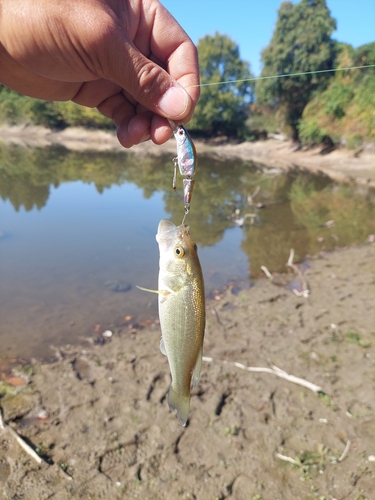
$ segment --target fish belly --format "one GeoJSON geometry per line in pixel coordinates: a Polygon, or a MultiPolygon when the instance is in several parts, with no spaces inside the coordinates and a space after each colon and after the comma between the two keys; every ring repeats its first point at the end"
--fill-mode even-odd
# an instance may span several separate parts
{"type": "Polygon", "coordinates": [[[172,294],[166,298],[162,297],[159,303],[159,313],[163,340],[172,376],[172,381],[168,396],[168,402],[171,409],[176,409],[178,419],[182,425],[186,425],[188,417],[190,402],[190,391],[191,385],[195,386],[198,380],[201,363],[203,338],[204,324],[204,319],[199,317],[193,296],[186,294],[183,300],[176,294],[172,294]]]}

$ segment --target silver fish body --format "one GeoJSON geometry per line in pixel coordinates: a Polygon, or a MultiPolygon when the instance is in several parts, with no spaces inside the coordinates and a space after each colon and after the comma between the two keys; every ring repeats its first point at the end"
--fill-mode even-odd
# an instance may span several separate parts
{"type": "Polygon", "coordinates": [[[185,426],[187,421],[190,404],[190,388],[196,386],[200,375],[205,325],[205,299],[203,275],[198,257],[196,244],[192,241],[189,232],[189,227],[183,224],[177,227],[170,220],[162,220],[159,224],[156,238],[159,245],[160,257],[159,283],[158,287],[159,301],[159,313],[162,335],[160,346],[161,352],[167,356],[171,372],[172,380],[168,395],[168,402],[171,409],[176,409],[179,422],[185,426]]]}

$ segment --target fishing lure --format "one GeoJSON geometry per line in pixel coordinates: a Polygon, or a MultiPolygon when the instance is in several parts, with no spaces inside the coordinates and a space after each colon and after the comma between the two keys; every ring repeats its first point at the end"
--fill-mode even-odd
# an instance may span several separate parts
{"type": "Polygon", "coordinates": [[[197,167],[197,156],[195,146],[191,138],[183,125],[174,123],[173,121],[169,120],[175,138],[177,143],[177,157],[173,158],[174,167],[173,188],[176,189],[176,179],[177,167],[178,167],[181,175],[187,177],[183,180],[185,216],[189,213],[193,190],[195,181],[192,177],[196,171],[197,167]]]}

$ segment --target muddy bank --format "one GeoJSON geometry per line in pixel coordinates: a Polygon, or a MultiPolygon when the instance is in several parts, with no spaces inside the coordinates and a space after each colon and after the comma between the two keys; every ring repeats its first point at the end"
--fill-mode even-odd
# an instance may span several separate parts
{"type": "MultiPolygon", "coordinates": [[[[286,140],[269,139],[269,140],[236,144],[221,143],[214,144],[200,141],[196,141],[198,154],[207,154],[216,155],[218,161],[222,159],[239,158],[256,162],[269,166],[285,169],[305,169],[316,173],[321,172],[337,181],[355,183],[368,187],[375,187],[375,146],[371,145],[353,150],[342,148],[330,151],[323,147],[318,147],[304,150],[296,148],[296,145],[286,140]]],[[[123,147],[118,143],[115,132],[94,131],[78,128],[70,128],[57,132],[42,127],[26,126],[10,126],[2,125],[0,129],[0,142],[7,144],[17,144],[30,147],[44,147],[54,145],[61,145],[71,150],[124,151],[123,147]]],[[[127,151],[139,155],[158,155],[166,153],[175,154],[175,142],[173,138],[164,145],[157,146],[150,141],[134,147],[127,151]]]]}
{"type": "Polygon", "coordinates": [[[169,412],[166,400],[170,379],[167,360],[159,351],[160,330],[157,322],[142,330],[125,328],[111,337],[88,338],[81,347],[66,346],[55,353],[59,360],[46,366],[38,363],[2,374],[2,379],[18,378],[11,385],[0,385],[2,407],[5,421],[42,455],[44,461],[39,465],[23,451],[9,431],[0,429],[0,489],[5,499],[25,498],[29,500],[58,499],[191,499],[288,500],[293,499],[372,499],[375,491],[375,323],[374,308],[375,286],[375,248],[374,243],[319,255],[311,260],[305,276],[311,292],[307,299],[295,295],[283,283],[278,286],[264,278],[237,295],[229,289],[220,299],[207,304],[207,325],[204,354],[214,360],[203,364],[201,380],[192,397],[189,426],[181,428],[175,415],[169,412]],[[276,367],[321,386],[323,392],[319,395],[299,385],[266,373],[251,373],[234,366],[235,361],[247,366],[276,367]],[[17,396],[3,395],[12,388],[17,396]],[[23,387],[19,379],[29,380],[23,387]]]}

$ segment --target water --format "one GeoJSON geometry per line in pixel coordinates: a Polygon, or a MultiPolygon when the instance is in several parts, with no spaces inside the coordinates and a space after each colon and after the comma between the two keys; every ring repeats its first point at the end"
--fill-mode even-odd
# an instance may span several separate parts
{"type": "MultiPolygon", "coordinates": [[[[62,148],[48,149],[24,149],[16,147],[2,147],[0,154],[0,343],[0,355],[44,358],[51,358],[50,344],[75,343],[107,325],[124,323],[126,315],[133,318],[126,323],[140,323],[157,318],[157,296],[140,291],[134,285],[157,288],[158,250],[155,235],[160,218],[169,218],[179,225],[183,216],[182,181],[179,176],[177,192],[171,189],[173,170],[170,156],[140,158],[128,153],[69,152],[62,148]]],[[[312,253],[365,240],[375,229],[374,206],[368,198],[332,184],[327,178],[298,173],[283,174],[275,169],[260,169],[248,161],[219,161],[216,157],[200,156],[191,212],[188,217],[192,235],[198,246],[208,295],[212,296],[230,283],[243,287],[250,286],[250,280],[261,274],[260,266],[265,265],[271,272],[284,271],[290,248],[295,248],[297,261],[312,253]]]]}

